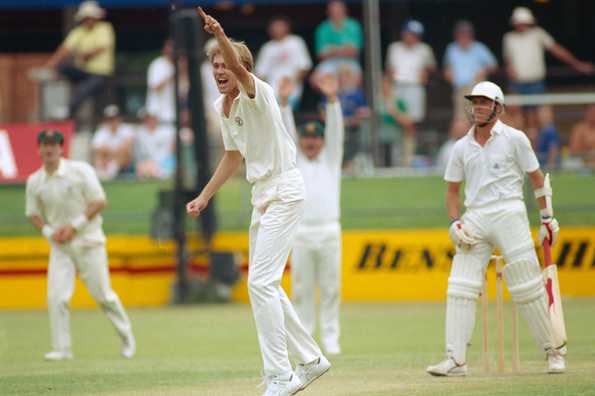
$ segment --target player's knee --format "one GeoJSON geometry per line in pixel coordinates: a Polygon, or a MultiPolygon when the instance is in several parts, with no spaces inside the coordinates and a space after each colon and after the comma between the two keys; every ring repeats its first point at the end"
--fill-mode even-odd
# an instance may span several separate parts
{"type": "Polygon", "coordinates": [[[519,304],[524,304],[529,303],[545,296],[545,290],[544,283],[539,266],[536,260],[518,260],[509,264],[504,267],[503,272],[511,295],[514,301],[519,304]]]}
{"type": "Polygon", "coordinates": [[[253,277],[249,276],[248,281],[248,290],[251,296],[256,297],[270,295],[274,294],[275,290],[279,285],[279,282],[272,281],[269,279],[257,277],[253,277]]]}
{"type": "Polygon", "coordinates": [[[69,299],[62,296],[58,293],[53,293],[49,292],[47,296],[47,303],[49,307],[67,307],[69,304],[69,299]]]}
{"type": "Polygon", "coordinates": [[[449,276],[448,282],[447,295],[453,297],[457,297],[471,299],[477,299],[481,291],[483,285],[481,281],[461,277],[449,276]]]}

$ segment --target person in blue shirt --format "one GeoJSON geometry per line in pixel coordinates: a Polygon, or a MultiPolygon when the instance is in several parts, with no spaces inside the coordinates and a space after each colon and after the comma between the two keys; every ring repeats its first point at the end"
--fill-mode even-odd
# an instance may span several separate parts
{"type": "Polygon", "coordinates": [[[482,43],[475,40],[474,28],[470,21],[462,20],[455,24],[454,33],[454,41],[447,46],[443,62],[445,79],[451,83],[453,88],[454,119],[466,117],[464,109],[465,103],[464,97],[471,91],[471,87],[478,82],[485,80],[488,75],[496,71],[498,65],[496,59],[490,50],[482,43]]]}
{"type": "Polygon", "coordinates": [[[541,167],[547,169],[558,169],[560,165],[560,149],[561,145],[560,136],[554,122],[553,110],[548,106],[543,106],[538,109],[538,121],[540,126],[537,138],[535,150],[541,167]]]}

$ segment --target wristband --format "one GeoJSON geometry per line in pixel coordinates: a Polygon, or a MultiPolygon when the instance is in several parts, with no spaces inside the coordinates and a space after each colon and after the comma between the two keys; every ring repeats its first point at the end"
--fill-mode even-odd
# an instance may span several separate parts
{"type": "Polygon", "coordinates": [[[54,230],[50,225],[46,224],[42,227],[41,231],[42,235],[49,240],[52,236],[54,232],[54,230]]]}
{"type": "Polygon", "coordinates": [[[452,219],[449,224],[450,225],[451,225],[455,222],[460,220],[460,218],[454,218],[456,219],[452,219]]]}
{"type": "Polygon", "coordinates": [[[540,212],[540,217],[543,219],[551,218],[553,217],[549,210],[547,208],[545,209],[540,209],[539,214],[540,212]]]}
{"type": "Polygon", "coordinates": [[[85,225],[87,224],[88,220],[85,214],[81,214],[72,221],[71,224],[74,229],[78,231],[81,228],[85,225]]]}

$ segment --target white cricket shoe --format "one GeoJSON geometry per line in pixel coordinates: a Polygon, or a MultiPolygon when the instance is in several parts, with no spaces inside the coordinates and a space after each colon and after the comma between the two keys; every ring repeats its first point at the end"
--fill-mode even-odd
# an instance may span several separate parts
{"type": "Polygon", "coordinates": [[[443,361],[435,365],[431,365],[427,367],[426,371],[431,375],[436,376],[467,376],[467,364],[460,365],[455,362],[453,358],[448,358],[443,361]]]}
{"type": "Polygon", "coordinates": [[[278,375],[269,377],[264,381],[268,384],[264,394],[261,396],[289,396],[294,395],[302,389],[302,383],[297,375],[293,373],[287,375],[278,375]]]}
{"type": "Polygon", "coordinates": [[[128,336],[124,337],[122,341],[121,354],[124,358],[130,359],[135,355],[136,349],[136,344],[135,339],[132,333],[131,332],[128,336]]]}
{"type": "Polygon", "coordinates": [[[49,352],[44,355],[44,359],[47,361],[54,361],[69,360],[73,359],[73,354],[69,351],[59,351],[55,350],[49,352]]]}
{"type": "Polygon", "coordinates": [[[564,351],[560,351],[555,349],[551,349],[546,352],[547,359],[548,363],[548,373],[553,374],[565,373],[566,368],[566,364],[564,356],[565,349],[564,347],[564,351]]]}
{"type": "Polygon", "coordinates": [[[302,384],[300,390],[304,389],[308,386],[315,380],[327,372],[331,368],[331,364],[324,356],[320,356],[320,357],[313,361],[309,363],[303,364],[298,364],[296,368],[296,374],[299,378],[302,384]]]}

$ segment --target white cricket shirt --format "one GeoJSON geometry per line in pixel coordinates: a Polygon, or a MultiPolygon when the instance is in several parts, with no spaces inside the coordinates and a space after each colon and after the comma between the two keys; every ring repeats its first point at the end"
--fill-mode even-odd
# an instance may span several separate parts
{"type": "Polygon", "coordinates": [[[250,98],[239,83],[240,92],[232,104],[229,117],[225,116],[223,112],[224,95],[220,96],[214,104],[220,117],[223,142],[226,151],[239,151],[245,159],[246,169],[246,178],[250,184],[296,168],[296,146],[283,122],[280,109],[271,86],[251,74],[255,84],[255,98],[250,98]]]}
{"type": "Polygon", "coordinates": [[[463,137],[455,143],[444,177],[447,182],[465,182],[465,206],[470,209],[475,208],[481,208],[496,204],[514,201],[522,202],[523,196],[523,191],[522,187],[525,173],[536,171],[540,166],[527,136],[521,131],[513,128],[497,120],[491,132],[491,136],[482,148],[474,137],[474,127],[463,137]]]}
{"type": "MultiPolygon", "coordinates": [[[[26,188],[26,216],[39,215],[51,226],[55,229],[64,225],[69,224],[77,217],[84,213],[90,202],[106,199],[105,194],[93,168],[85,162],[61,159],[58,169],[52,175],[48,175],[43,166],[28,177],[26,188]]],[[[102,230],[102,217],[98,214],[78,231],[72,241],[73,244],[92,245],[104,243],[106,238],[102,230]]]]}

